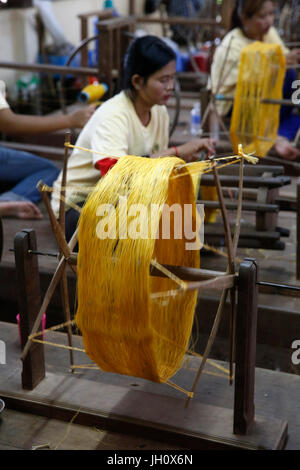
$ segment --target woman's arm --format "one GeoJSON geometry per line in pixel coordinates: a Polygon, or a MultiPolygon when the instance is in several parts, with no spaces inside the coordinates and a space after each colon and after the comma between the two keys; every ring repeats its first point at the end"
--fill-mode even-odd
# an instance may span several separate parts
{"type": "Polygon", "coordinates": [[[188,162],[192,161],[197,160],[196,154],[201,151],[205,151],[207,153],[212,155],[215,151],[215,140],[207,138],[202,139],[200,138],[195,138],[188,142],[177,147],[171,147],[163,151],[158,152],[152,155],[151,154],[151,158],[159,158],[165,156],[177,156],[188,162]]]}
{"type": "Polygon", "coordinates": [[[92,104],[71,114],[65,115],[38,116],[17,114],[13,112],[10,108],[5,108],[0,111],[0,131],[9,134],[33,134],[46,133],[69,128],[82,128],[93,114],[95,108],[92,104]]]}
{"type": "Polygon", "coordinates": [[[41,219],[43,218],[42,214],[39,209],[36,205],[29,201],[0,201],[0,216],[5,217],[14,217],[22,219],[41,219]]]}

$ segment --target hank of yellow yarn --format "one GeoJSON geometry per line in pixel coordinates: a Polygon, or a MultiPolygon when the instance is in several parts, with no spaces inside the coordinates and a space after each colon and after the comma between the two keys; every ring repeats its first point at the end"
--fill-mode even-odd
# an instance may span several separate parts
{"type": "MultiPolygon", "coordinates": [[[[195,190],[191,176],[183,161],[174,157],[151,159],[133,156],[119,158],[117,163],[97,185],[85,204],[79,220],[78,287],[78,306],[75,322],[82,333],[86,352],[95,363],[104,371],[144,378],[156,382],[166,382],[180,367],[185,353],[188,349],[198,293],[182,290],[171,278],[150,276],[150,264],[153,259],[162,264],[198,268],[200,263],[199,249],[187,249],[187,243],[194,242],[198,236],[195,231],[194,240],[185,234],[187,219],[175,220],[176,216],[170,211],[170,235],[163,234],[163,213],[174,204],[182,208],[188,204],[194,227],[197,219],[195,190]],[[177,295],[163,295],[174,290],[177,295]],[[183,237],[177,236],[181,228],[183,237]]],[[[208,167],[206,162],[200,162],[199,173],[208,167]]]]}
{"type": "Polygon", "coordinates": [[[276,104],[262,103],[264,99],[282,99],[282,90],[285,73],[285,69],[286,61],[281,46],[276,44],[268,44],[257,41],[243,48],[240,61],[238,78],[234,102],[230,131],[234,152],[238,153],[238,145],[242,144],[245,152],[249,154],[253,152],[258,156],[262,157],[266,155],[276,140],[279,124],[279,118],[280,106],[276,104]]]}

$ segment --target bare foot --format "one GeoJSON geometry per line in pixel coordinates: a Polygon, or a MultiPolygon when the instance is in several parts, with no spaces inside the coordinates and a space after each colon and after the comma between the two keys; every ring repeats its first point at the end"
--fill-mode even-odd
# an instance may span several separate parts
{"type": "Polygon", "coordinates": [[[300,156],[300,151],[295,147],[286,139],[282,137],[278,137],[278,138],[274,147],[279,156],[281,156],[283,159],[292,161],[296,159],[300,156]]]}
{"type": "Polygon", "coordinates": [[[0,201],[0,216],[7,217],[13,217],[21,219],[41,219],[43,218],[42,214],[36,205],[31,202],[23,201],[0,201]]]}

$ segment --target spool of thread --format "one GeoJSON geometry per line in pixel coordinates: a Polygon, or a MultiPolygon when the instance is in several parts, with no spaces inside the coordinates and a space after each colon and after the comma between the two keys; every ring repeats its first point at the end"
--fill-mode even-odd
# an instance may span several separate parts
{"type": "Polygon", "coordinates": [[[87,86],[81,91],[79,96],[79,100],[84,103],[93,103],[101,99],[104,94],[108,91],[108,87],[106,84],[102,83],[98,83],[94,83],[87,86]]]}

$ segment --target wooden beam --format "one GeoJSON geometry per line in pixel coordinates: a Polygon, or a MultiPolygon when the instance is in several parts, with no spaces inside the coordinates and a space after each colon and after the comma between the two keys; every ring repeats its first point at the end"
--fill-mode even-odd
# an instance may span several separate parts
{"type": "Polygon", "coordinates": [[[27,70],[33,72],[45,72],[45,73],[49,72],[54,74],[58,73],[62,75],[66,75],[71,73],[74,75],[98,75],[98,68],[86,67],[73,67],[53,65],[37,64],[20,63],[4,61],[0,61],[0,68],[12,69],[17,70],[27,70]]]}
{"type": "MultiPolygon", "coordinates": [[[[252,188],[263,187],[267,186],[269,188],[278,188],[291,183],[291,179],[289,176],[285,176],[269,177],[265,178],[250,176],[244,176],[244,188],[252,188]]],[[[230,187],[234,187],[238,186],[239,180],[238,176],[220,175],[220,180],[223,186],[230,187]]],[[[201,178],[201,185],[206,186],[215,186],[213,175],[208,174],[204,174],[201,178]]]]}
{"type": "Polygon", "coordinates": [[[229,31],[231,25],[231,21],[233,10],[235,6],[236,2],[235,0],[223,0],[222,3],[222,27],[227,31],[229,31]]]}
{"type": "MultiPolygon", "coordinates": [[[[271,212],[275,213],[279,212],[279,208],[277,204],[269,204],[250,202],[243,202],[243,210],[249,211],[262,212],[271,212]]],[[[214,201],[198,200],[197,203],[200,204],[204,204],[205,208],[207,208],[218,209],[220,206],[218,202],[219,201],[214,201]]],[[[225,205],[228,210],[236,210],[237,208],[237,203],[226,200],[225,205]]]]}
{"type": "Polygon", "coordinates": [[[135,0],[129,0],[129,15],[135,15],[135,0]]]}

